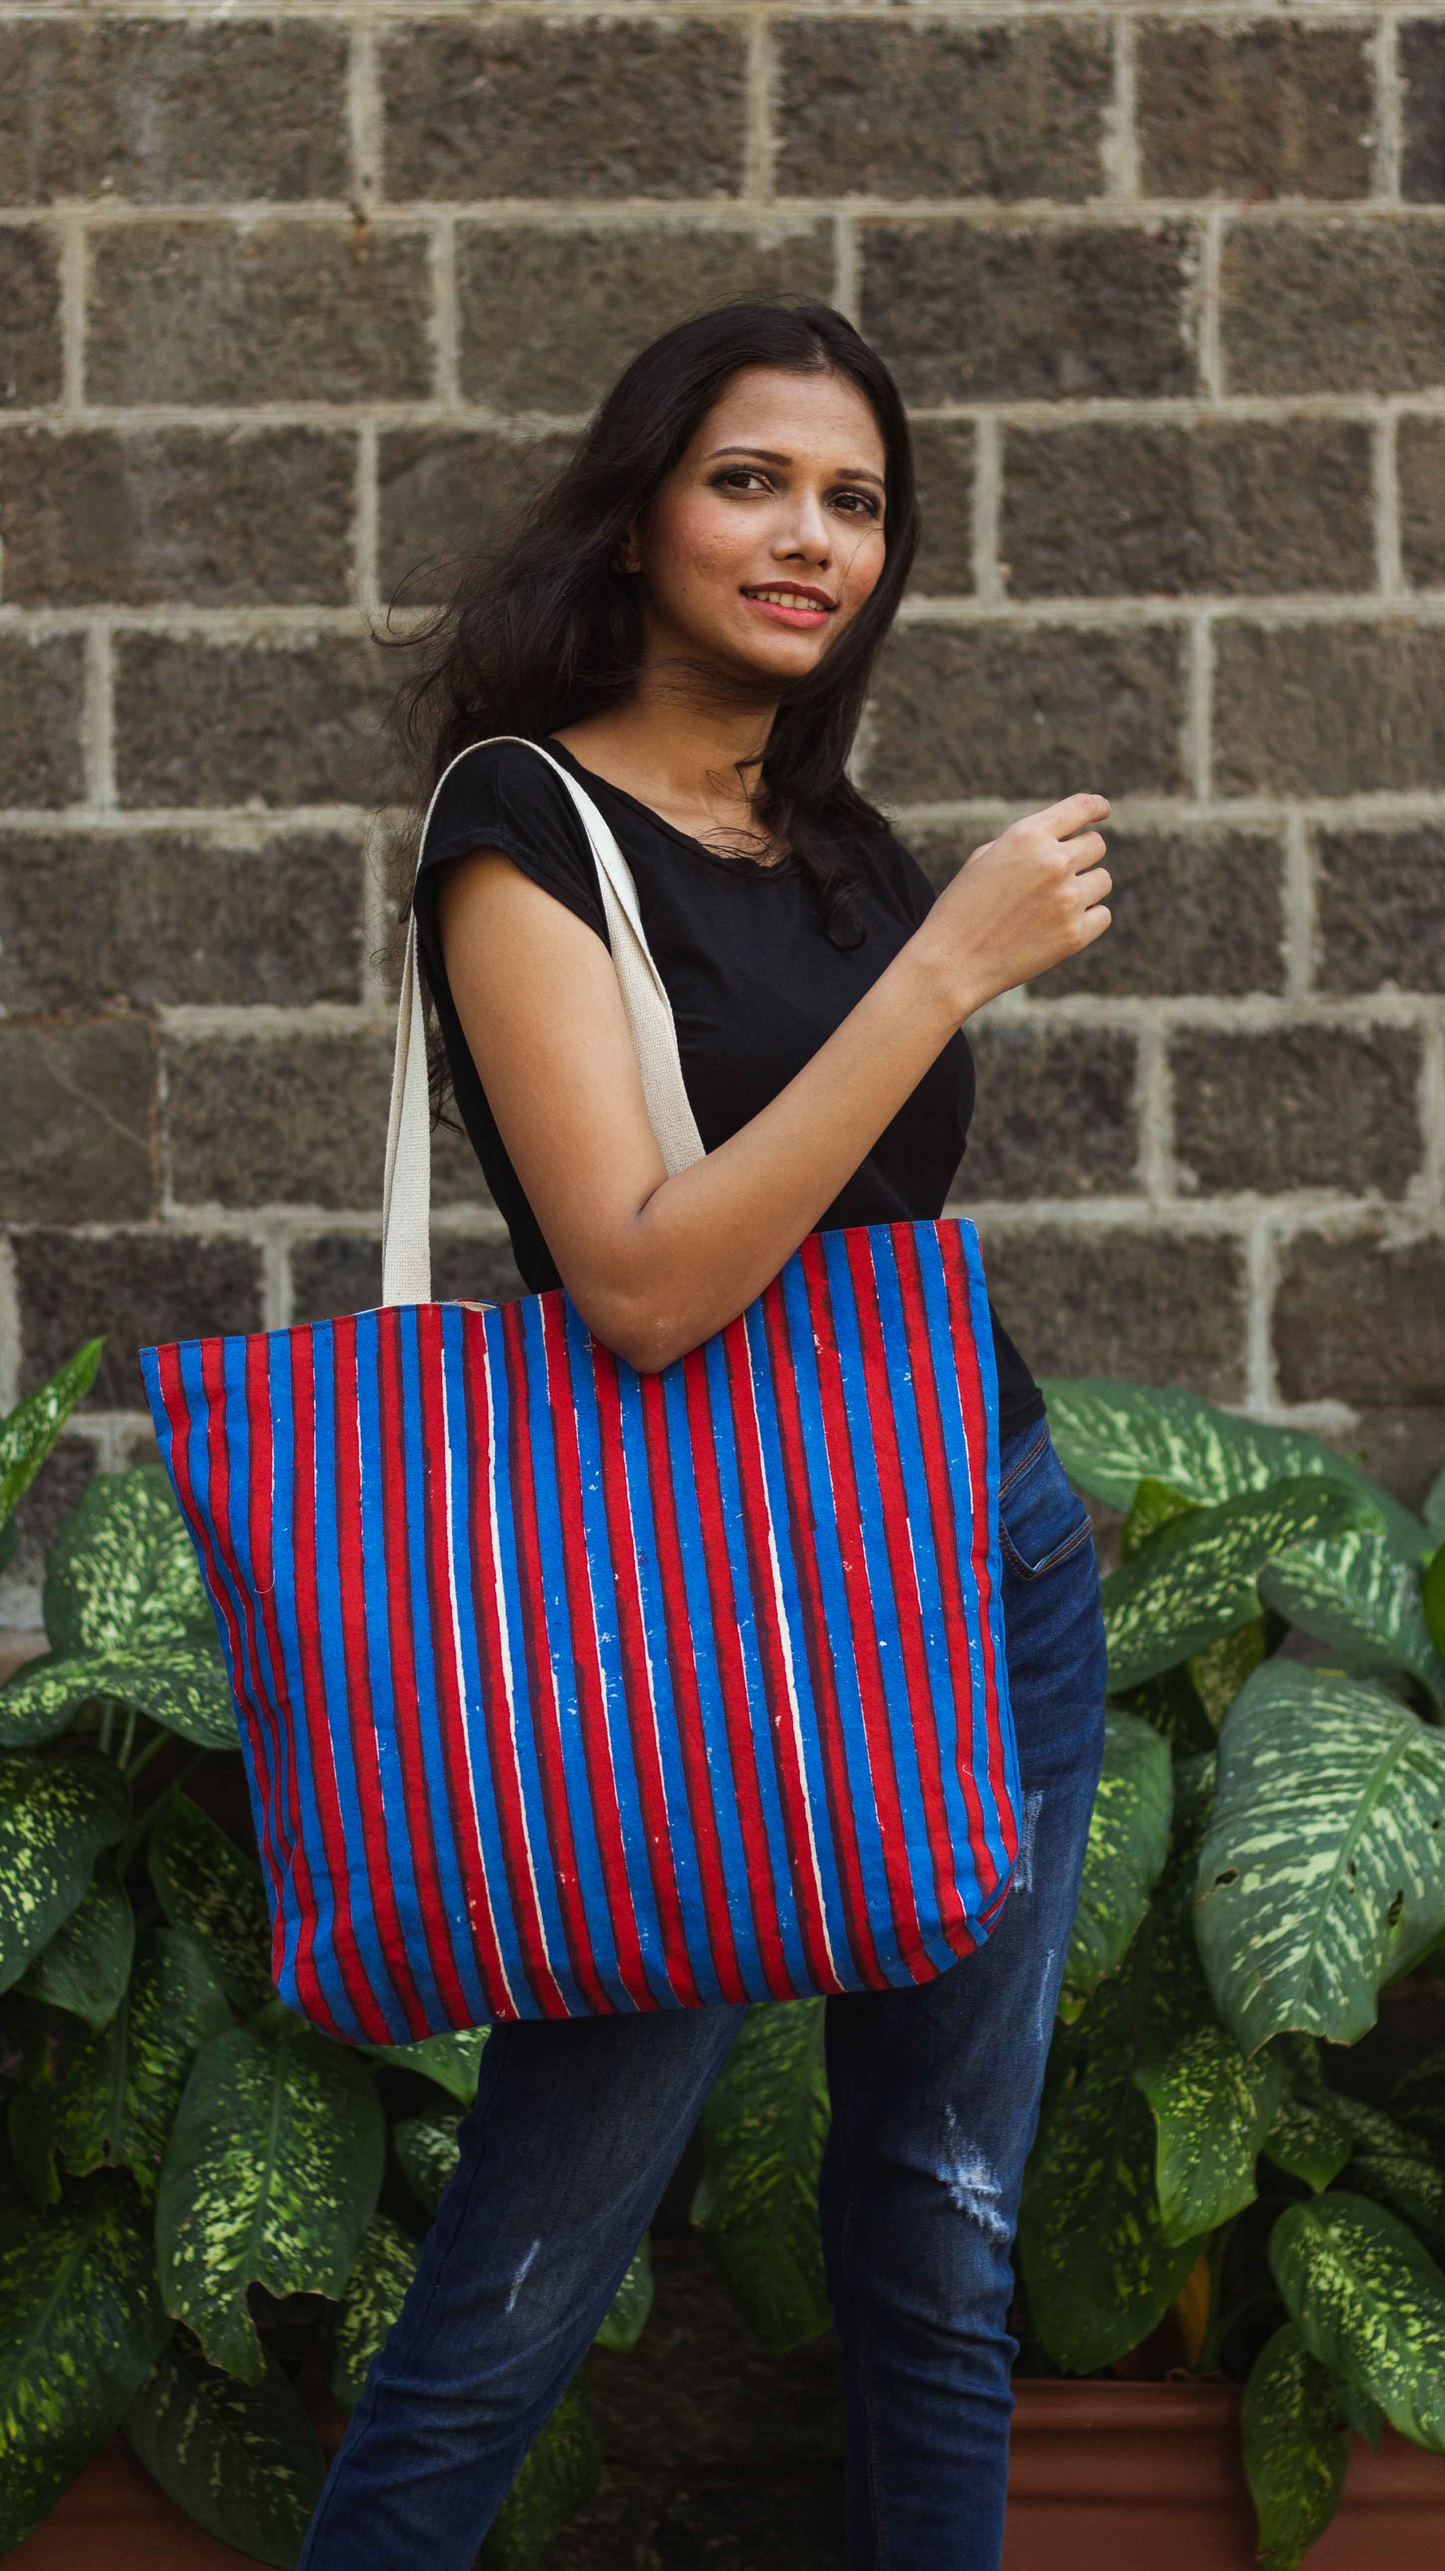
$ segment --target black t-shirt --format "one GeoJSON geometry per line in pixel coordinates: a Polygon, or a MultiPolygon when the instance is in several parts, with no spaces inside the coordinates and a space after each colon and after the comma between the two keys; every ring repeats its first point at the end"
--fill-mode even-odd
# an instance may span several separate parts
{"type": "MultiPolygon", "coordinates": [[[[550,736],[545,746],[587,790],[611,826],[633,875],[646,938],[671,1000],[687,1092],[704,1147],[714,1150],[770,1102],[823,1044],[903,946],[931,905],[934,894],[917,863],[891,835],[879,848],[860,891],[863,941],[849,950],[838,949],[826,936],[817,886],[790,855],[770,864],[717,854],[578,762],[550,736]]],[[[532,1292],[560,1285],[558,1270],[503,1145],[451,999],[437,932],[437,874],[445,860],[481,848],[499,850],[610,944],[595,867],[580,816],[557,774],[525,744],[480,744],[456,762],[436,798],[423,849],[416,904],[420,948],[451,1068],[457,1109],[509,1231],[518,1270],[532,1292]]],[[[938,1217],[963,1154],[975,1094],[972,1054],[962,1031],[951,1039],[821,1218],[817,1230],[938,1217]]],[[[1043,1415],[1043,1399],[1017,1350],[993,1315],[1003,1435],[1043,1415]]]]}

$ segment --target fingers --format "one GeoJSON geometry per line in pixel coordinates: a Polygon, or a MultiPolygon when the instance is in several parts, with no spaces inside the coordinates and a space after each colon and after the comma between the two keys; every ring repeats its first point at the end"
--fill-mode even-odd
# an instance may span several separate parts
{"type": "Polygon", "coordinates": [[[1111,808],[1108,798],[1096,793],[1086,792],[1072,795],[1026,818],[1029,824],[1045,826],[1055,838],[1063,838],[1088,825],[1096,824],[1108,816],[1111,808]]]}
{"type": "Polygon", "coordinates": [[[1086,907],[1091,907],[1107,898],[1114,889],[1112,875],[1102,866],[1097,866],[1079,873],[1076,878],[1076,889],[1082,896],[1086,907]]]}

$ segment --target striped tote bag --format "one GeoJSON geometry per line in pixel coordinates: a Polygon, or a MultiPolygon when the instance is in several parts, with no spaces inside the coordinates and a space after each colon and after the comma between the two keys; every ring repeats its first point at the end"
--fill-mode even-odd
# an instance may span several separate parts
{"type": "MultiPolygon", "coordinates": [[[[145,1348],[140,1365],[163,1457],[195,1545],[228,1665],[272,1920],[272,1976],[288,2004],[336,2039],[384,2045],[490,2021],[720,2004],[905,1985],[932,1977],[984,1940],[1006,1893],[1017,1849],[1017,1775],[1000,1610],[996,1380],[979,1245],[967,1220],[900,1223],[810,1235],[762,1295],[722,1331],[657,1374],[641,1375],[594,1338],[562,1290],[497,1306],[430,1299],[429,1116],[415,925],[407,945],[385,1166],[382,1306],[325,1323],[145,1348]]],[[[701,1156],[667,996],[645,942],[630,873],[603,816],[556,761],[592,844],[645,1095],[669,1172],[701,1156]]]]}

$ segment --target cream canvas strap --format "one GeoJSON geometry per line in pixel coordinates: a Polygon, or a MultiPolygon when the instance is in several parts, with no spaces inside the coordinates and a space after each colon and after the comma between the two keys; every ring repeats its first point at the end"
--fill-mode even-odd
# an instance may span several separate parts
{"type": "MultiPolygon", "coordinates": [[[[621,996],[638,1060],[646,1108],[670,1176],[704,1156],[704,1149],[686,1093],[671,1006],[643,930],[634,882],[617,840],[590,796],[551,754],[520,736],[493,736],[499,740],[520,740],[553,768],[571,796],[585,828],[594,859],[621,996]]],[[[385,1305],[430,1302],[430,1180],[431,1120],[415,909],[408,926],[400,995],[384,1170],[382,1300],[385,1305]]],[[[452,769],[479,744],[471,744],[447,765],[428,805],[419,845],[423,849],[438,795],[452,769]]]]}

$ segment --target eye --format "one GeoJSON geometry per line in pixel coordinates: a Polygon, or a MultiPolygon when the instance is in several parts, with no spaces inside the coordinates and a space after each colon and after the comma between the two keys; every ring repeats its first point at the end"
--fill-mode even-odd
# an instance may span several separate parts
{"type": "Polygon", "coordinates": [[[846,514],[858,514],[874,521],[880,520],[882,513],[881,502],[871,494],[855,490],[841,490],[833,495],[835,505],[843,505],[846,514]]]}
{"type": "Polygon", "coordinates": [[[741,490],[746,486],[759,487],[765,489],[772,487],[768,477],[759,469],[740,465],[725,469],[712,477],[712,487],[717,488],[741,490]]]}

